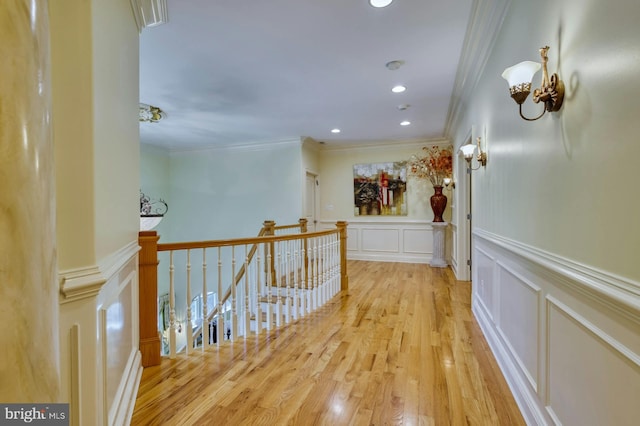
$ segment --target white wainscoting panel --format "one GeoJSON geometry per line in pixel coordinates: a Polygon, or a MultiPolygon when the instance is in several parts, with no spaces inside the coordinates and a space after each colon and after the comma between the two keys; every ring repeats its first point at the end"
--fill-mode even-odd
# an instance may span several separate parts
{"type": "Polygon", "coordinates": [[[72,425],[115,425],[128,424],[132,413],[142,370],[138,345],[139,341],[138,320],[138,242],[134,241],[103,260],[100,264],[85,268],[60,272],[61,297],[60,302],[60,354],[62,399],[70,402],[70,420],[72,425]]]}
{"type": "Polygon", "coordinates": [[[497,267],[497,281],[499,288],[497,292],[499,297],[499,312],[497,322],[498,329],[505,343],[508,347],[518,365],[526,377],[533,390],[537,392],[537,386],[539,374],[538,363],[538,351],[530,348],[538,348],[540,299],[541,289],[529,281],[498,262],[497,267]]]}
{"type": "Polygon", "coordinates": [[[458,276],[458,261],[457,263],[458,257],[458,229],[456,223],[450,223],[450,231],[451,229],[450,237],[447,241],[448,246],[451,247],[450,254],[450,258],[449,262],[453,270],[455,275],[458,276]]]}
{"type": "Polygon", "coordinates": [[[477,229],[473,232],[472,308],[527,423],[533,425],[637,425],[640,418],[640,309],[640,284],[500,236],[477,229]]]}
{"type": "Polygon", "coordinates": [[[400,235],[400,229],[381,229],[374,227],[360,227],[361,249],[363,252],[386,253],[399,253],[400,249],[399,245],[400,235]]]}
{"type": "Polygon", "coordinates": [[[637,425],[639,421],[640,385],[640,356],[561,302],[550,296],[548,300],[548,355],[549,362],[547,374],[549,382],[547,399],[548,411],[558,424],[603,425],[637,425]],[[573,409],[577,405],[582,405],[579,410],[573,409]],[[595,368],[584,368],[588,365],[595,368]]]}
{"type": "Polygon", "coordinates": [[[102,288],[98,298],[99,332],[102,360],[101,379],[106,418],[105,424],[112,425],[124,424],[128,423],[135,404],[135,399],[142,370],[139,349],[138,308],[138,296],[137,256],[133,256],[117,268],[113,268],[114,273],[102,288]]]}
{"type": "MultiPolygon", "coordinates": [[[[347,231],[347,259],[413,263],[430,263],[433,253],[433,234],[431,222],[425,221],[390,219],[361,219],[349,221],[347,231]]],[[[319,229],[335,229],[335,223],[328,221],[320,221],[319,229]]],[[[444,252],[449,253],[448,246],[444,252]]]]}
{"type": "Polygon", "coordinates": [[[476,293],[477,299],[479,301],[483,304],[487,314],[492,320],[495,316],[495,310],[496,302],[493,297],[498,294],[494,290],[494,286],[496,285],[495,274],[495,258],[486,252],[478,248],[476,259],[473,261],[476,262],[477,277],[474,281],[475,285],[472,287],[472,291],[476,293]]]}

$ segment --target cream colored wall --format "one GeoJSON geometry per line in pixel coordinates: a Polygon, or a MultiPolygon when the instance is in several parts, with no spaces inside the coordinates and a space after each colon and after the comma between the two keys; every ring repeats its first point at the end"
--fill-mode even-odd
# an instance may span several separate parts
{"type": "MultiPolygon", "coordinates": [[[[402,161],[408,160],[414,154],[419,154],[422,147],[435,144],[444,146],[450,142],[443,140],[431,140],[412,143],[401,143],[393,142],[383,145],[366,145],[362,147],[323,148],[320,153],[321,184],[320,189],[320,219],[326,221],[347,220],[355,218],[354,211],[353,184],[353,168],[354,164],[402,161]]],[[[393,216],[394,219],[432,220],[433,217],[428,198],[434,193],[430,183],[409,178],[407,186],[408,208],[408,216],[393,216]]],[[[382,216],[358,216],[359,219],[369,218],[386,219],[382,216]]],[[[445,214],[445,220],[450,217],[449,205],[445,214]]]]}
{"type": "Polygon", "coordinates": [[[138,85],[138,32],[132,15],[130,2],[126,0],[89,2],[77,0],[50,1],[53,96],[53,125],[56,161],[56,182],[58,265],[61,270],[93,265],[130,242],[137,239],[138,221],[139,168],[138,85]]]}
{"type": "MultiPolygon", "coordinates": [[[[310,172],[315,174],[319,174],[320,170],[320,156],[319,154],[321,146],[319,143],[311,138],[303,138],[302,143],[302,169],[303,174],[310,172]]],[[[303,183],[304,185],[304,178],[303,183]]]]}
{"type": "MultiPolygon", "coordinates": [[[[640,252],[640,230],[634,223],[640,215],[640,199],[637,195],[637,160],[640,156],[638,133],[640,82],[640,36],[637,25],[640,3],[634,0],[619,1],[614,5],[595,0],[570,0],[561,2],[547,1],[538,2],[512,1],[504,25],[473,96],[467,100],[468,107],[453,136],[456,145],[461,144],[473,124],[486,135],[489,154],[487,167],[473,173],[473,199],[474,227],[634,280],[640,279],[637,257],[640,252]],[[516,104],[509,96],[506,82],[500,76],[504,68],[523,60],[539,60],[538,47],[549,44],[549,72],[557,71],[566,84],[564,105],[559,113],[548,114],[538,121],[527,122],[519,118],[516,104]]],[[[528,99],[523,110],[530,116],[536,115],[541,107],[528,99]]],[[[534,84],[539,85],[540,73],[534,77],[534,84]]]]}
{"type": "Polygon", "coordinates": [[[55,154],[58,267],[62,270],[95,264],[95,245],[94,188],[93,135],[94,109],[92,95],[92,45],[90,36],[79,36],[79,34],[91,34],[92,28],[90,19],[91,7],[89,2],[74,0],[62,0],[49,3],[52,74],[52,122],[55,154]]]}
{"type": "Polygon", "coordinates": [[[94,1],[92,6],[93,26],[93,59],[94,131],[93,135],[95,168],[94,173],[96,256],[100,259],[111,254],[132,241],[136,241],[139,228],[139,199],[140,179],[139,128],[138,113],[139,91],[139,33],[133,17],[130,0],[94,1]]]}

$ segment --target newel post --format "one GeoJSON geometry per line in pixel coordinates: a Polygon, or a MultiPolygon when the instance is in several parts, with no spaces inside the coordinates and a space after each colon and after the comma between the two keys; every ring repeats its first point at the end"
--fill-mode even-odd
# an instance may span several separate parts
{"type": "Polygon", "coordinates": [[[341,290],[344,291],[348,290],[347,258],[347,227],[348,223],[345,221],[338,221],[335,226],[339,229],[340,237],[340,253],[341,275],[341,290]]]}
{"type": "Polygon", "coordinates": [[[161,360],[161,344],[158,331],[157,292],[157,267],[159,262],[157,255],[157,245],[159,238],[156,231],[139,231],[139,244],[141,248],[139,255],[139,318],[140,350],[142,358],[142,366],[147,367],[160,364],[161,360]]]}
{"type": "Polygon", "coordinates": [[[301,233],[305,233],[308,232],[308,226],[307,228],[308,220],[305,218],[300,218],[299,221],[300,227],[300,231],[301,233]]]}

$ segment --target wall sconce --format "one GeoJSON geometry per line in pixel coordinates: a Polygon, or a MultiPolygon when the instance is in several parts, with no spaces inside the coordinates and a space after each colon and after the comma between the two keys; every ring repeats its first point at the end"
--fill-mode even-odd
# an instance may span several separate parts
{"type": "Polygon", "coordinates": [[[564,93],[564,85],[555,72],[549,79],[547,68],[548,59],[547,54],[549,47],[545,46],[540,49],[543,73],[541,87],[534,90],[533,99],[535,103],[543,102],[545,107],[541,114],[535,118],[527,118],[522,113],[522,104],[526,99],[530,92],[533,75],[540,69],[541,65],[537,62],[525,61],[508,68],[502,73],[502,77],[508,81],[511,97],[519,104],[520,116],[527,121],[534,121],[542,117],[547,111],[552,112],[558,111],[562,105],[564,93]]]}
{"type": "Polygon", "coordinates": [[[447,190],[454,189],[455,189],[455,182],[451,179],[453,178],[444,178],[443,181],[443,183],[445,187],[447,190]]]}
{"type": "Polygon", "coordinates": [[[156,201],[153,201],[147,196],[144,193],[140,192],[140,231],[147,231],[152,229],[160,223],[163,217],[168,212],[168,205],[164,200],[160,199],[156,201]]]}
{"type": "Polygon", "coordinates": [[[481,137],[477,137],[477,147],[472,143],[467,144],[462,146],[459,151],[464,157],[468,164],[468,170],[476,170],[480,168],[480,166],[486,167],[487,159],[487,155],[486,151],[483,151],[481,147],[481,137]],[[471,163],[476,147],[478,151],[477,160],[479,164],[476,168],[471,168],[471,163]]]}

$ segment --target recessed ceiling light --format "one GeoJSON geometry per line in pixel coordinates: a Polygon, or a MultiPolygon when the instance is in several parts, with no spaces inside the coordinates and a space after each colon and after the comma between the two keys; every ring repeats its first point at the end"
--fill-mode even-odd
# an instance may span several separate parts
{"type": "Polygon", "coordinates": [[[392,88],[392,92],[397,93],[401,93],[405,91],[406,89],[406,87],[401,85],[398,85],[392,88]]]}
{"type": "Polygon", "coordinates": [[[341,130],[337,128],[335,128],[331,130],[331,133],[336,133],[336,134],[341,132],[341,130]]]}
{"type": "Polygon", "coordinates": [[[408,104],[401,104],[396,107],[400,110],[407,110],[412,105],[408,104]]]}
{"type": "Polygon", "coordinates": [[[411,122],[406,120],[404,121],[403,121],[399,124],[402,126],[407,126],[411,124],[411,122]]]}
{"type": "Polygon", "coordinates": [[[374,7],[379,8],[385,7],[392,3],[393,0],[369,0],[370,5],[374,7]]]}

